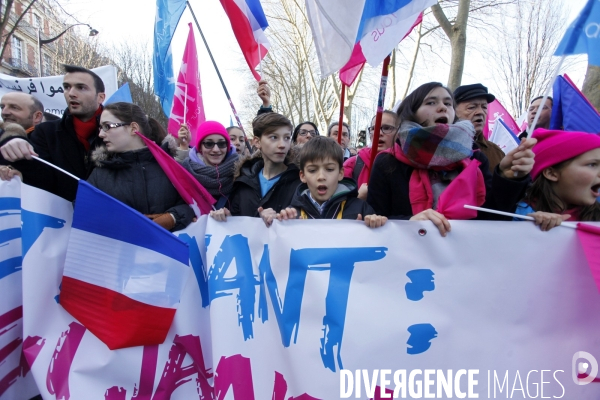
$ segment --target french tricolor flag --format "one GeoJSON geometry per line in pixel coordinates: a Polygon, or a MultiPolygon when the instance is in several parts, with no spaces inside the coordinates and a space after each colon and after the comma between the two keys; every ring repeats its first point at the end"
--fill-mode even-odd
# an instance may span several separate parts
{"type": "Polygon", "coordinates": [[[111,349],[163,343],[171,326],[184,285],[190,274],[188,245],[140,213],[100,191],[84,181],[80,181],[77,194],[72,226],[68,246],[60,294],[60,304],[74,317],[111,349]]]}
{"type": "Polygon", "coordinates": [[[250,69],[257,81],[261,78],[255,70],[267,53],[270,45],[264,31],[268,26],[267,20],[259,0],[221,0],[221,3],[231,23],[232,29],[250,69]]]}

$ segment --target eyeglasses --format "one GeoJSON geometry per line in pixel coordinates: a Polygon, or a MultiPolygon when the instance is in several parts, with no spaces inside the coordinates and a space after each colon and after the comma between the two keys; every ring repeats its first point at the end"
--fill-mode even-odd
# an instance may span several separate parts
{"type": "Polygon", "coordinates": [[[224,149],[227,148],[227,142],[225,141],[220,141],[216,142],[212,141],[203,141],[202,144],[202,146],[208,150],[209,150],[213,149],[215,145],[220,149],[224,149]]]}
{"type": "MultiPolygon", "coordinates": [[[[394,126],[388,125],[382,125],[380,129],[381,132],[385,134],[392,134],[396,132],[397,130],[398,129],[394,126]]],[[[368,128],[368,130],[370,134],[374,133],[375,128],[373,127],[375,126],[372,126],[368,128]]]]}
{"type": "Polygon", "coordinates": [[[309,134],[312,136],[316,136],[318,135],[318,131],[314,130],[299,130],[298,133],[299,136],[305,136],[309,134]]]}
{"type": "Polygon", "coordinates": [[[127,123],[103,123],[105,124],[101,124],[100,127],[104,132],[108,132],[111,129],[123,126],[131,125],[127,123]]]}
{"type": "MultiPolygon", "coordinates": [[[[349,137],[349,133],[347,132],[342,132],[342,137],[346,137],[345,138],[349,137]]],[[[338,136],[338,132],[333,132],[333,130],[330,134],[330,136],[334,136],[336,137],[338,136]]]]}

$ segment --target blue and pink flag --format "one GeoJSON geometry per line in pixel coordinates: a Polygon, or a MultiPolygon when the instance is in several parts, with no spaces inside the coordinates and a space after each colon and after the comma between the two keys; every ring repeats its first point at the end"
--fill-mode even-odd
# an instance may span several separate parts
{"type": "Polygon", "coordinates": [[[306,0],[306,8],[321,69],[322,76],[328,76],[344,67],[345,74],[343,80],[349,82],[355,78],[366,61],[371,65],[378,65],[412,29],[419,21],[424,10],[437,2],[436,0],[390,0],[385,2],[374,0],[306,0]]]}
{"type": "Polygon", "coordinates": [[[598,134],[600,131],[600,115],[580,91],[569,79],[562,76],[558,76],[553,87],[553,104],[550,125],[550,129],[556,129],[572,131],[578,131],[598,134]]]}
{"type": "Polygon", "coordinates": [[[221,0],[221,3],[231,23],[233,31],[248,65],[256,80],[260,80],[260,75],[256,72],[256,68],[267,53],[270,46],[270,44],[264,32],[268,25],[267,20],[259,0],[221,0]]]}
{"type": "Polygon", "coordinates": [[[185,284],[190,274],[188,245],[184,242],[140,213],[90,185],[80,180],[77,194],[72,226],[66,256],[60,295],[60,305],[111,349],[160,344],[164,341],[172,323],[185,284]]]}
{"type": "Polygon", "coordinates": [[[580,14],[569,27],[565,33],[554,54],[556,56],[561,56],[577,54],[588,54],[588,63],[592,65],[600,66],[600,41],[599,37],[600,31],[600,1],[596,0],[588,0],[580,14]]]}
{"type": "Polygon", "coordinates": [[[495,125],[498,120],[502,120],[509,130],[513,132],[520,132],[519,125],[515,121],[511,115],[503,106],[497,99],[492,102],[488,104],[488,108],[487,119],[486,123],[483,128],[483,134],[486,139],[489,139],[495,125]]]}
{"type": "Polygon", "coordinates": [[[189,32],[177,81],[174,94],[172,110],[170,116],[168,126],[168,132],[176,137],[181,124],[186,123],[191,133],[191,139],[190,143],[195,143],[196,132],[200,124],[206,120],[204,111],[199,67],[196,46],[192,24],[189,22],[189,32]]]}

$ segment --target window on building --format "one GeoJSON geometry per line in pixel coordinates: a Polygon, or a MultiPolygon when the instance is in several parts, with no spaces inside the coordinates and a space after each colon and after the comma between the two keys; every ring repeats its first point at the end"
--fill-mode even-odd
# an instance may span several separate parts
{"type": "Polygon", "coordinates": [[[34,14],[33,17],[33,24],[34,28],[40,28],[42,25],[42,21],[40,16],[36,14],[34,14]]]}
{"type": "Polygon", "coordinates": [[[11,45],[12,51],[12,57],[14,60],[15,64],[19,66],[22,64],[23,56],[23,41],[17,37],[13,36],[11,45]]]}
{"type": "Polygon", "coordinates": [[[48,54],[44,54],[43,57],[43,69],[42,76],[50,76],[52,73],[52,60],[50,56],[48,54]]]}

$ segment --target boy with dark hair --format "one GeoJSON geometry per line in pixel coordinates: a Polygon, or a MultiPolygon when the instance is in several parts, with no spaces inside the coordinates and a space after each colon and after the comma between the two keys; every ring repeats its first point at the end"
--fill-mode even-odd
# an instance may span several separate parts
{"type": "Polygon", "coordinates": [[[234,174],[235,181],[228,206],[209,214],[218,221],[225,221],[227,216],[245,216],[256,217],[266,215],[274,216],[286,206],[290,204],[296,188],[300,184],[297,166],[291,160],[290,154],[291,139],[293,126],[289,120],[283,115],[271,112],[257,116],[253,122],[253,144],[259,150],[251,156],[241,159],[234,174]]]}
{"type": "Polygon", "coordinates": [[[289,207],[283,210],[274,217],[270,216],[263,217],[268,227],[274,218],[281,220],[298,218],[303,219],[344,219],[365,220],[366,225],[373,228],[383,226],[387,220],[386,217],[375,215],[373,209],[365,202],[357,198],[358,191],[355,181],[344,177],[343,172],[343,152],[340,146],[331,138],[317,136],[305,144],[300,152],[300,178],[303,183],[296,189],[296,193],[289,207]]]}

